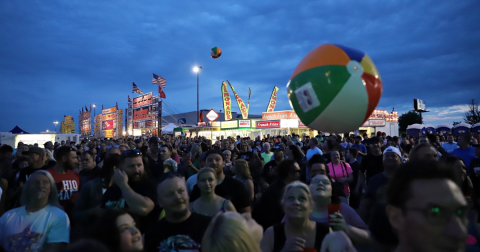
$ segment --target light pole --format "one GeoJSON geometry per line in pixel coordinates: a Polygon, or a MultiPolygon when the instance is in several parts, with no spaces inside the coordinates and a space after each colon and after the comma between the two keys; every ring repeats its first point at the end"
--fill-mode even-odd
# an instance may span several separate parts
{"type": "Polygon", "coordinates": [[[53,122],[55,126],[55,133],[57,133],[56,127],[58,123],[58,121],[55,121],[53,122]]]}
{"type": "Polygon", "coordinates": [[[93,104],[94,111],[94,115],[93,124],[94,122],[93,129],[93,134],[92,135],[96,134],[95,133],[95,127],[96,113],[96,104],[93,104]]]}
{"type": "Polygon", "coordinates": [[[201,66],[195,66],[193,69],[194,72],[197,73],[197,124],[198,126],[199,118],[199,73],[202,68],[201,66]]]}

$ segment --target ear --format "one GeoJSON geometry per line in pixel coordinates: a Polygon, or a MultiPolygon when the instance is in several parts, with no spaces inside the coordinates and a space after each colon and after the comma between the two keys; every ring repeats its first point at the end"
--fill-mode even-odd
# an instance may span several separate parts
{"type": "Polygon", "coordinates": [[[405,218],[403,212],[400,208],[391,205],[387,205],[386,208],[386,213],[390,222],[390,223],[394,229],[398,231],[403,230],[403,227],[405,222],[405,218]]]}

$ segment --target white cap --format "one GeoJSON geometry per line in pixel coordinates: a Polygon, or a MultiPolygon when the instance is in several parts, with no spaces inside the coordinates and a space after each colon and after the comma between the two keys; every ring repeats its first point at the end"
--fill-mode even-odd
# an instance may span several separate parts
{"type": "Polygon", "coordinates": [[[384,155],[389,152],[392,152],[396,154],[401,158],[402,158],[402,156],[400,150],[398,148],[391,146],[390,146],[384,150],[383,155],[384,155]]]}

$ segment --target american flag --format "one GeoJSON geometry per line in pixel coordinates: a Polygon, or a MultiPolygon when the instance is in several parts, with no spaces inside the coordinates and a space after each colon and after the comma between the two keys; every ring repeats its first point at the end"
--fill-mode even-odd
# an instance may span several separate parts
{"type": "Polygon", "coordinates": [[[163,88],[167,87],[166,86],[166,79],[163,78],[153,73],[151,74],[153,74],[152,83],[153,84],[159,85],[163,88]]]}
{"type": "Polygon", "coordinates": [[[133,86],[132,87],[132,93],[143,94],[144,94],[144,92],[140,90],[134,82],[132,82],[133,86]]]}
{"type": "Polygon", "coordinates": [[[132,101],[129,95],[128,96],[128,102],[132,102],[132,101]]]}

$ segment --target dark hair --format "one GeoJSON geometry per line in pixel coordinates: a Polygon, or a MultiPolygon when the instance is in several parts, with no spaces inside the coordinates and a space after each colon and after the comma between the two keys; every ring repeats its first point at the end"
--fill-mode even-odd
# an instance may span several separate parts
{"type": "Polygon", "coordinates": [[[378,137],[372,137],[371,139],[370,137],[369,143],[371,144],[375,144],[380,143],[380,138],[378,137]]]}
{"type": "Polygon", "coordinates": [[[314,141],[312,142],[316,145],[318,145],[318,139],[316,138],[311,138],[310,141],[314,141]]]}
{"type": "Polygon", "coordinates": [[[471,136],[471,134],[469,133],[461,133],[463,134],[459,134],[461,135],[457,137],[460,138],[462,138],[464,141],[469,142],[470,142],[471,136]]]}
{"type": "Polygon", "coordinates": [[[420,149],[427,148],[432,148],[436,150],[434,146],[429,143],[421,143],[423,144],[418,144],[414,146],[414,147],[410,152],[409,156],[409,160],[413,161],[417,161],[415,160],[419,158],[418,157],[417,154],[420,149]]]}
{"type": "Polygon", "coordinates": [[[12,147],[9,145],[5,144],[1,146],[0,149],[0,153],[2,153],[13,152],[14,151],[12,147]]]}
{"type": "Polygon", "coordinates": [[[159,178],[157,182],[157,186],[164,181],[168,179],[177,178],[184,178],[184,175],[180,173],[176,172],[169,172],[165,173],[159,178]]]}
{"type": "Polygon", "coordinates": [[[293,168],[295,163],[298,163],[294,160],[283,160],[277,167],[277,173],[280,179],[284,179],[288,177],[293,168]]]}
{"type": "Polygon", "coordinates": [[[112,154],[105,158],[104,163],[101,169],[101,174],[103,179],[103,183],[108,186],[110,184],[110,180],[113,178],[114,171],[114,167],[119,167],[121,158],[119,154],[112,154]]]}
{"type": "Polygon", "coordinates": [[[84,158],[86,154],[90,155],[95,161],[95,155],[92,150],[87,150],[89,151],[84,151],[81,155],[82,158],[84,158]]]}
{"type": "Polygon", "coordinates": [[[20,163],[25,161],[28,162],[29,166],[31,165],[31,159],[27,156],[23,156],[23,155],[19,157],[13,162],[12,167],[12,169],[17,170],[19,170],[19,167],[20,163]]]}
{"type": "Polygon", "coordinates": [[[431,161],[419,160],[414,162],[410,161],[404,164],[402,164],[391,179],[387,188],[387,200],[388,204],[401,208],[404,208],[407,201],[412,195],[410,187],[413,182],[417,180],[447,179],[454,181],[456,181],[456,174],[451,167],[437,161],[431,161]]]}
{"type": "Polygon", "coordinates": [[[210,149],[212,150],[207,151],[205,157],[205,161],[210,155],[215,154],[220,155],[223,161],[224,161],[224,157],[222,152],[220,150],[214,149],[210,149]]]}
{"type": "Polygon", "coordinates": [[[173,147],[169,144],[164,144],[163,146],[162,144],[160,148],[167,147],[165,148],[169,149],[170,153],[171,152],[173,151],[173,147]]]}
{"type": "Polygon", "coordinates": [[[57,149],[54,153],[54,157],[57,162],[61,162],[63,157],[66,156],[70,155],[71,151],[75,151],[76,153],[76,150],[69,146],[64,146],[57,148],[57,149]]]}
{"type": "Polygon", "coordinates": [[[109,252],[109,250],[106,246],[106,245],[96,240],[90,239],[80,239],[71,244],[70,244],[62,250],[60,251],[63,252],[82,252],[86,251],[105,252],[109,252]]]}
{"type": "Polygon", "coordinates": [[[358,156],[358,150],[354,148],[351,148],[348,150],[351,155],[355,158],[359,157],[358,156]]]}
{"type": "Polygon", "coordinates": [[[294,159],[298,161],[301,161],[303,155],[302,154],[300,150],[294,145],[290,145],[285,148],[289,148],[292,151],[294,159]]]}
{"type": "Polygon", "coordinates": [[[116,227],[116,222],[119,216],[126,214],[130,214],[135,220],[135,215],[124,209],[120,210],[108,210],[104,213],[102,217],[98,218],[98,219],[90,232],[90,238],[97,240],[101,242],[108,247],[110,251],[120,251],[121,240],[120,235],[120,230],[116,227]]]}

